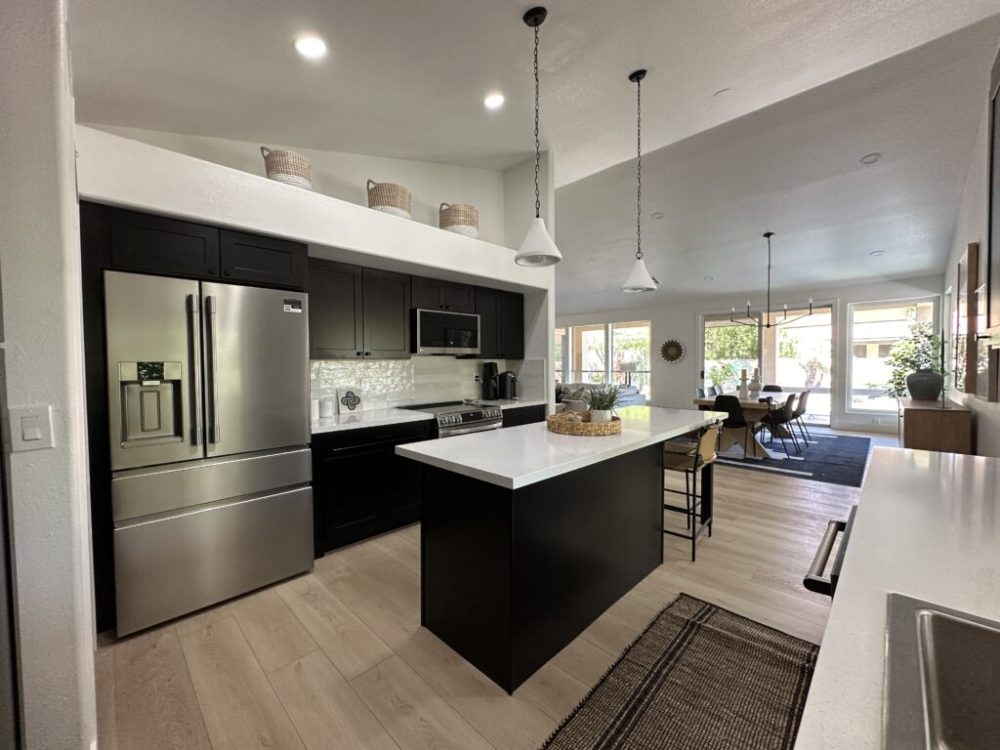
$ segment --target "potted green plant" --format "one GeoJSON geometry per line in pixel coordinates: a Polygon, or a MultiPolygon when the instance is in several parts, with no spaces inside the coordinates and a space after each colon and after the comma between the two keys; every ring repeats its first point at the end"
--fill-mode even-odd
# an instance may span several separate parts
{"type": "Polygon", "coordinates": [[[613,409],[622,403],[622,390],[616,385],[605,385],[588,390],[584,395],[584,399],[590,408],[591,422],[611,422],[613,409]]]}
{"type": "Polygon", "coordinates": [[[909,396],[917,400],[934,400],[939,397],[944,383],[941,362],[941,338],[934,333],[931,323],[911,323],[910,328],[910,337],[896,342],[892,347],[886,361],[891,371],[890,381],[887,387],[888,394],[897,397],[909,396]]]}

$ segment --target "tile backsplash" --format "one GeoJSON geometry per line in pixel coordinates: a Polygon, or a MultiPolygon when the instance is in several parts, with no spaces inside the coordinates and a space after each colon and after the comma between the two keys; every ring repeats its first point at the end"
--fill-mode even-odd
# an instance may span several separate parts
{"type": "MultiPolygon", "coordinates": [[[[483,361],[496,361],[500,372],[509,369],[505,360],[473,360],[442,356],[392,360],[312,360],[311,365],[311,398],[336,397],[336,389],[351,386],[361,386],[363,410],[387,408],[403,404],[422,403],[477,398],[481,396],[481,387],[474,377],[480,373],[483,361]]],[[[519,380],[519,395],[523,400],[546,398],[544,383],[544,360],[511,361],[509,368],[517,373],[519,380]]]]}

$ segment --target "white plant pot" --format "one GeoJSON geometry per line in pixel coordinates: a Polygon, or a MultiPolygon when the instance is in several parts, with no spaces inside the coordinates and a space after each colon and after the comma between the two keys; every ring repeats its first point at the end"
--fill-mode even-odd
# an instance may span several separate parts
{"type": "Polygon", "coordinates": [[[590,409],[591,422],[595,423],[600,422],[610,422],[612,419],[612,410],[604,410],[590,409]]]}

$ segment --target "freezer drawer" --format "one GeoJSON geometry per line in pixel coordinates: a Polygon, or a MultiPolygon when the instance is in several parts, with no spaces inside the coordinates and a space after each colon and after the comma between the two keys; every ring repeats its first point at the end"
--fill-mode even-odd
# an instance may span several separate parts
{"type": "Polygon", "coordinates": [[[112,520],[119,522],[242,496],[258,495],[308,483],[311,479],[311,451],[306,448],[274,452],[261,452],[214,459],[206,459],[161,467],[123,471],[112,475],[112,520]]]}
{"type": "Polygon", "coordinates": [[[122,636],[311,569],[313,561],[313,526],[312,489],[304,487],[283,492],[199,506],[185,511],[116,524],[114,534],[117,618],[117,634],[122,636]]]}

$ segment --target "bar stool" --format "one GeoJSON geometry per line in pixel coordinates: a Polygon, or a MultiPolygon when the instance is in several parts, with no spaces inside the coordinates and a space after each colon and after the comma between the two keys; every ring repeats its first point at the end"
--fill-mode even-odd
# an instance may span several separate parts
{"type": "Polygon", "coordinates": [[[712,518],[701,520],[699,514],[702,503],[702,496],[698,494],[698,475],[704,467],[715,462],[717,456],[716,449],[721,425],[715,424],[702,429],[694,442],[687,441],[675,443],[668,442],[664,444],[663,462],[665,470],[685,473],[685,491],[664,488],[666,492],[683,495],[685,499],[685,507],[663,503],[663,510],[684,514],[686,518],[686,528],[689,533],[669,530],[664,526],[664,533],[690,540],[692,545],[691,556],[692,563],[696,560],[696,545],[698,537],[707,529],[708,535],[712,535],[712,518]]]}

